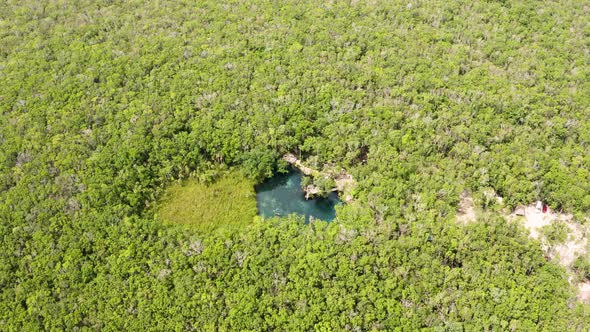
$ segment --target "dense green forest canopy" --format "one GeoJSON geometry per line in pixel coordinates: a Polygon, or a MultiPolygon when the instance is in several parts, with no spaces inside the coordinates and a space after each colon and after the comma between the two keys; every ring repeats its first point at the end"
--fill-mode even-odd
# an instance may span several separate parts
{"type": "Polygon", "coordinates": [[[554,208],[574,213],[579,223],[587,219],[590,208],[590,8],[586,1],[212,1],[26,1],[0,1],[0,330],[392,330],[582,330],[590,324],[588,307],[576,303],[563,270],[545,260],[537,242],[529,241],[525,231],[494,214],[464,228],[453,221],[461,192],[471,192],[478,205],[493,210],[498,194],[509,208],[541,199],[554,208]],[[209,183],[221,177],[220,168],[235,168],[257,182],[285,167],[280,157],[290,151],[312,165],[335,164],[347,169],[356,179],[355,203],[339,208],[336,222],[304,225],[301,218],[236,221],[247,226],[207,232],[163,223],[153,209],[169,184],[188,177],[209,183]]]}

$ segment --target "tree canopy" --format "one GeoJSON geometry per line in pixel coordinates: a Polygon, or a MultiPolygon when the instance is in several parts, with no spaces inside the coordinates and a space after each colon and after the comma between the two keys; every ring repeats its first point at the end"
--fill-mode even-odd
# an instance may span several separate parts
{"type": "MultiPolygon", "coordinates": [[[[354,330],[583,330],[590,325],[589,308],[576,302],[564,270],[545,259],[538,242],[529,240],[524,230],[495,213],[465,227],[454,222],[461,192],[471,192],[477,204],[494,211],[493,202],[484,200],[488,192],[502,197],[507,208],[541,199],[555,209],[574,213],[581,222],[590,214],[590,32],[588,3],[580,0],[556,1],[292,1],[24,1],[0,1],[0,330],[354,330]],[[296,216],[267,220],[251,219],[247,210],[228,215],[242,226],[206,230],[165,223],[154,208],[177,179],[214,183],[220,169],[231,169],[257,183],[285,168],[282,154],[295,153],[315,168],[330,163],[347,169],[357,181],[354,203],[339,208],[335,222],[306,224],[296,216]]],[[[580,258],[579,271],[588,270],[580,258]]]]}

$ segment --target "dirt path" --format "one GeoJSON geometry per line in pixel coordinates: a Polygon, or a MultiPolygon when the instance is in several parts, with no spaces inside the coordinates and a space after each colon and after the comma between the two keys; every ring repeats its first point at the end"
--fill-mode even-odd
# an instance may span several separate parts
{"type": "Polygon", "coordinates": [[[303,174],[308,175],[317,176],[320,172],[304,165],[301,162],[295,155],[288,153],[283,156],[283,159],[301,171],[303,174]]]}
{"type": "Polygon", "coordinates": [[[323,175],[327,178],[332,178],[335,182],[335,187],[331,190],[343,193],[345,202],[349,202],[353,200],[353,197],[351,193],[352,189],[356,186],[356,182],[352,176],[342,169],[339,173],[333,172],[322,172],[314,169],[303,164],[294,154],[288,153],[283,156],[283,159],[298,169],[304,174],[310,176],[318,177],[323,175]]]}

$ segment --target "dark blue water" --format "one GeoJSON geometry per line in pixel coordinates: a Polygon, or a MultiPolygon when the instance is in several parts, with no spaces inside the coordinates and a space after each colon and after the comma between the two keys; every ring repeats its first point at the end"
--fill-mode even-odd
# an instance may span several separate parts
{"type": "Polygon", "coordinates": [[[256,187],[258,214],[266,218],[277,216],[285,216],[291,214],[304,215],[307,223],[310,217],[327,221],[332,221],[335,217],[335,206],[342,203],[335,192],[331,193],[327,198],[322,198],[306,200],[305,195],[301,187],[302,174],[297,171],[292,171],[288,173],[277,175],[256,187]]]}

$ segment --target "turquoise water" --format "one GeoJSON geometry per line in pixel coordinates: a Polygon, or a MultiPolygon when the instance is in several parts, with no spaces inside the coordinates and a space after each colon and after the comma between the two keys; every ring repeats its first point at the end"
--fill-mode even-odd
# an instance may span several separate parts
{"type": "Polygon", "coordinates": [[[335,192],[331,193],[327,198],[323,198],[306,200],[305,195],[301,187],[302,174],[297,171],[292,171],[286,174],[281,174],[277,175],[256,187],[258,214],[266,218],[277,216],[285,216],[291,214],[304,215],[307,223],[310,217],[327,221],[332,221],[335,217],[335,206],[342,203],[335,192]]]}

